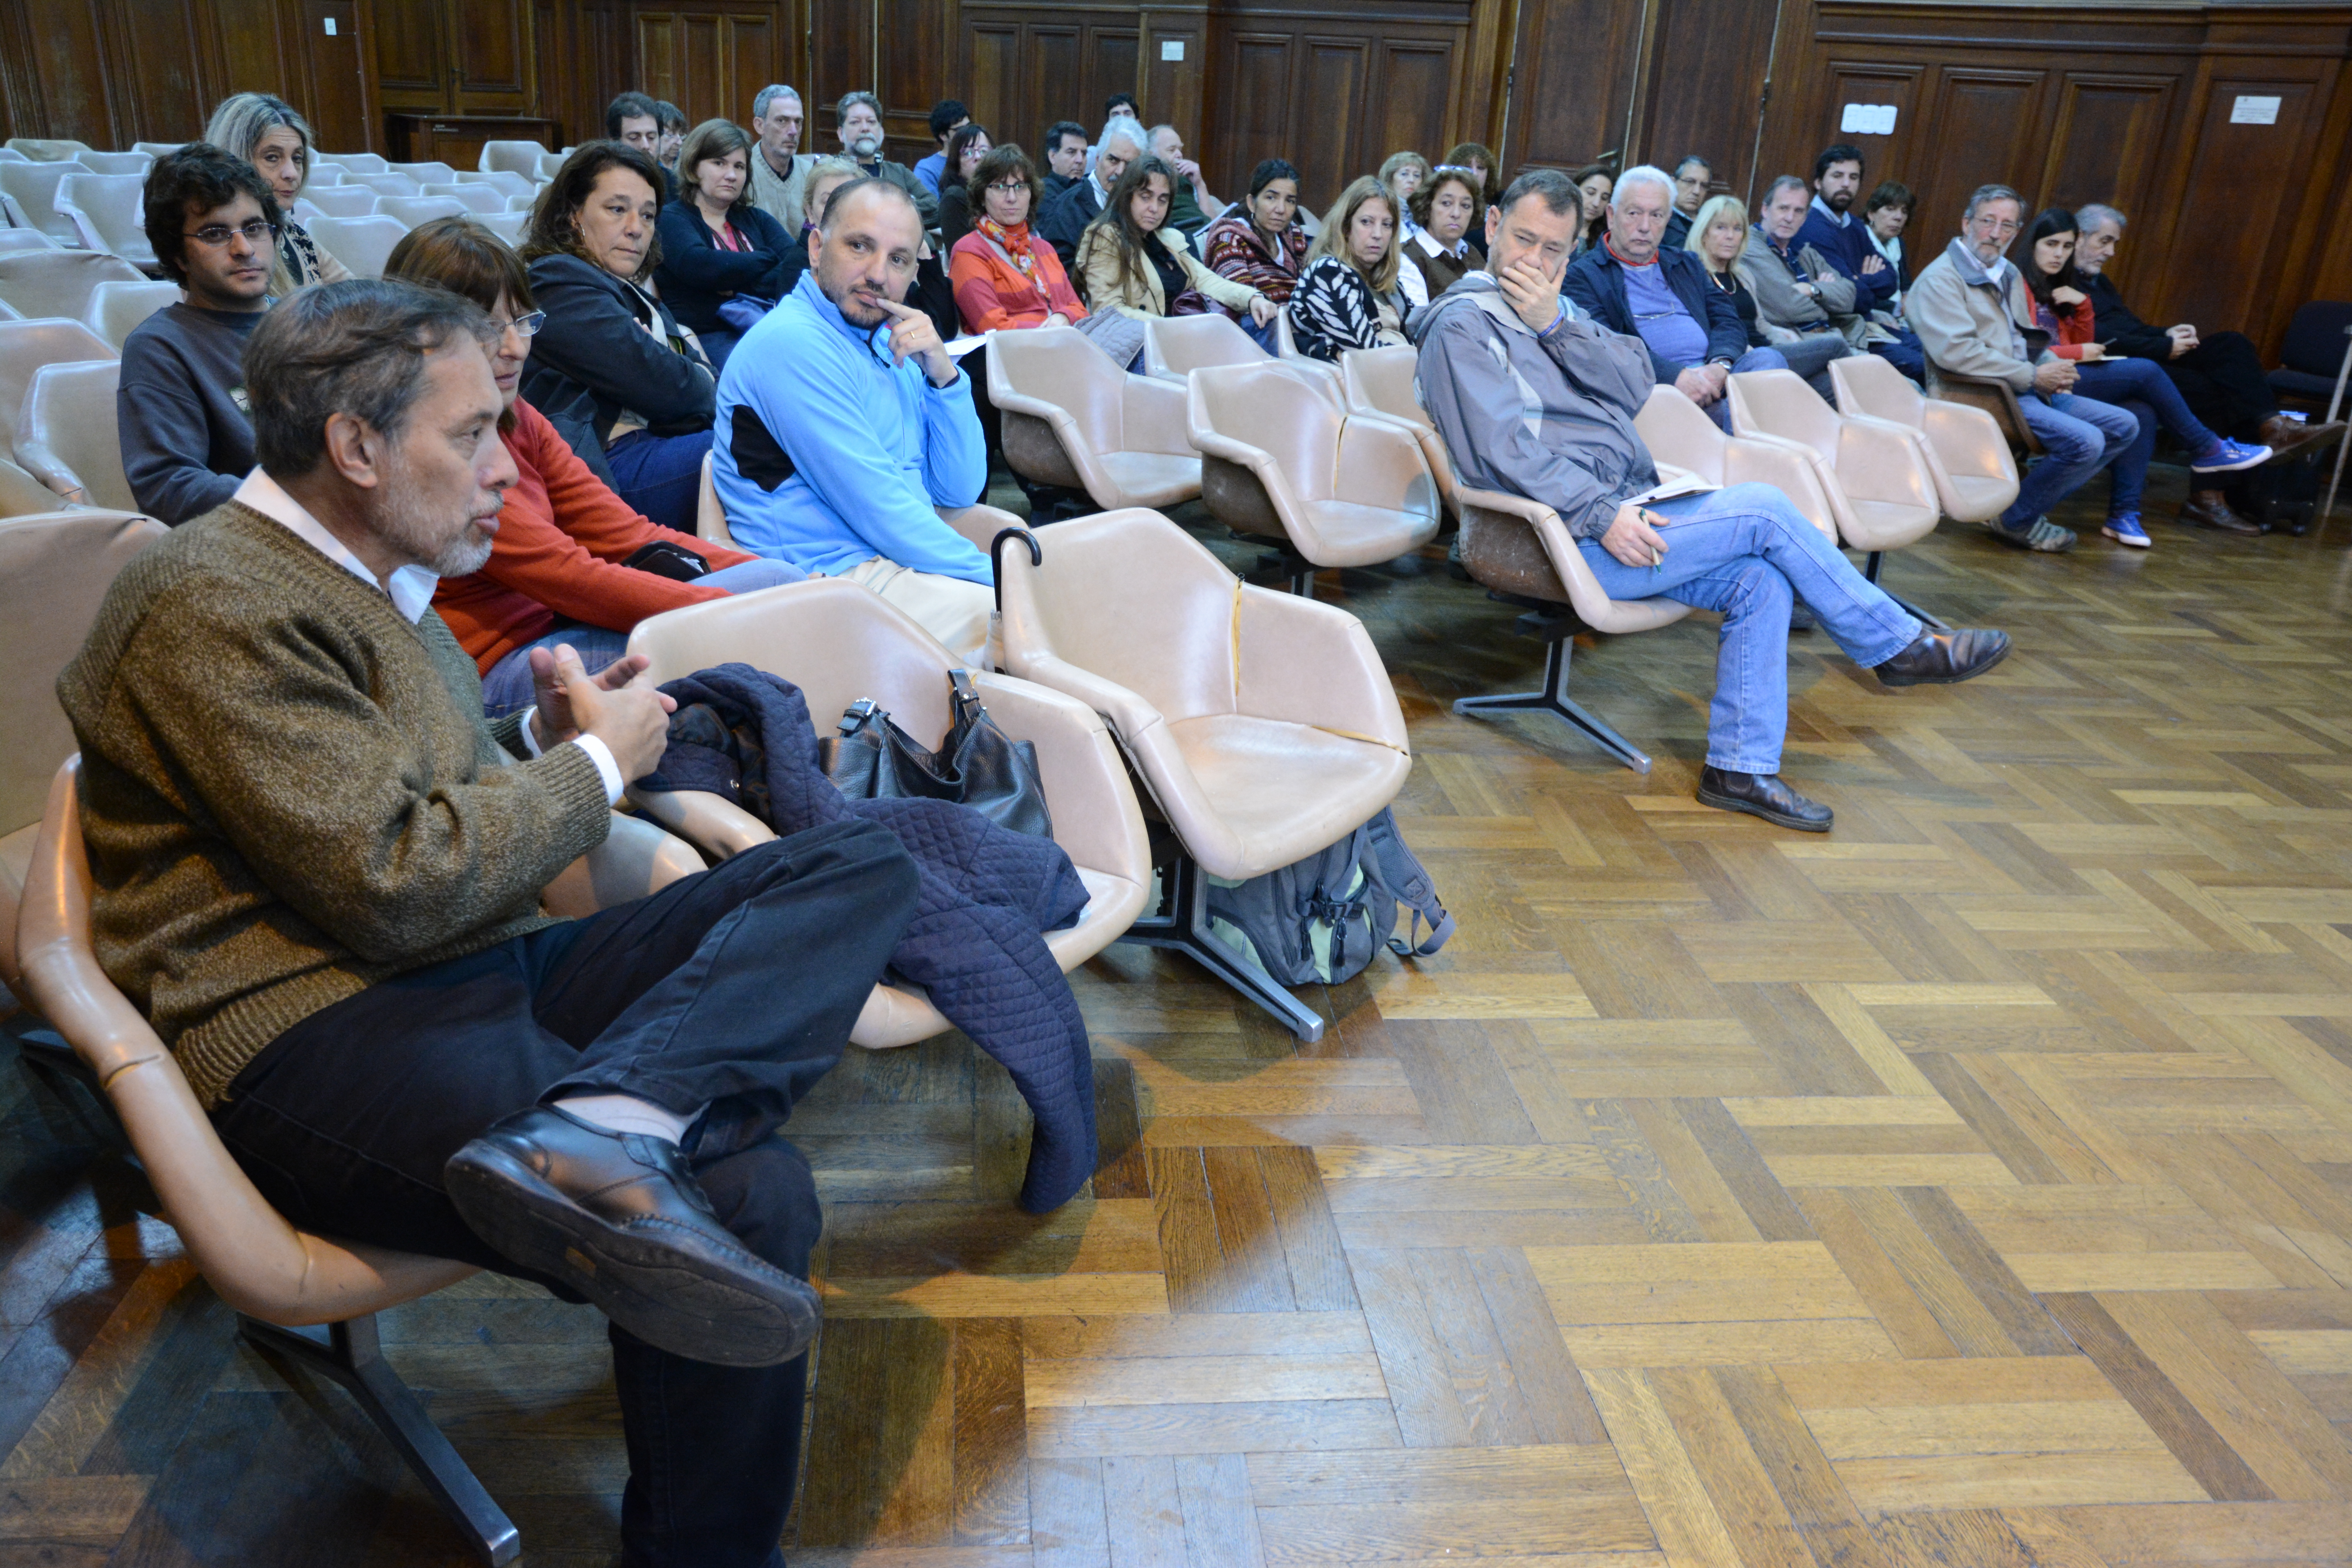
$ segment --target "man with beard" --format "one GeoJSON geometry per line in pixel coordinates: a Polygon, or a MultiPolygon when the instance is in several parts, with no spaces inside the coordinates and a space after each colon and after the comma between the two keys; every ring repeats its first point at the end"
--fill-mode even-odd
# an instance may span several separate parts
{"type": "Polygon", "coordinates": [[[885,159],[881,103],[872,92],[854,91],[843,96],[836,107],[837,132],[844,155],[856,163],[869,177],[885,180],[899,187],[916,203],[923,227],[929,228],[936,223],[937,195],[927,189],[907,165],[885,159]]]}
{"type": "Polygon", "coordinates": [[[1925,357],[1917,338],[1902,321],[1895,307],[1902,279],[1870,241],[1865,223],[1850,212],[1861,194],[1865,163],[1859,149],[1841,142],[1824,150],[1815,160],[1812,199],[1792,243],[1797,249],[1813,248],[1836,272],[1854,285],[1853,313],[1883,329],[1868,349],[1895,364],[1914,381],[1925,381],[1925,357]]]}
{"type": "Polygon", "coordinates": [[[915,868],[888,832],[848,822],[766,844],[646,898],[571,922],[540,913],[541,889],[609,832],[611,803],[662,759],[670,706],[630,658],[591,679],[569,647],[535,654],[536,707],[486,723],[473,664],[429,604],[436,579],[483,564],[517,468],[501,440],[488,318],[468,300],[397,281],[355,280],[301,289],[263,321],[244,360],[259,465],[229,500],[146,551],[116,579],[58,693],[78,735],[95,945],[110,979],[151,1018],[231,1153],[268,1203],[296,1226],[358,1243],[458,1260],[537,1282],[606,1313],[631,1471],[622,1501],[623,1561],[677,1568],[775,1566],[800,1445],[807,1347],[821,1314],[804,1271],[821,1221],[808,1162],[776,1134],[796,1098],[835,1062],[914,904],[915,868]]]}
{"type": "Polygon", "coordinates": [[[935,323],[903,301],[914,279],[923,231],[912,200],[897,183],[871,177],[848,182],[831,193],[809,236],[810,265],[792,292],[749,331],[730,359],[718,385],[712,475],[736,547],[788,562],[813,574],[848,577],[899,606],[967,663],[985,658],[992,596],[989,558],[940,518],[936,508],[972,505],[986,487],[987,456],[970,379],[947,353],[935,323]]]}

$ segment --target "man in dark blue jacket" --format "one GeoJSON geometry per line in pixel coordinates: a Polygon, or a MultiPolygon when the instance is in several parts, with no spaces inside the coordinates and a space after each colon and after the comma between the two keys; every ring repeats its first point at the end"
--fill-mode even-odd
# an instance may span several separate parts
{"type": "Polygon", "coordinates": [[[1850,212],[1861,195],[1865,163],[1859,148],[1841,142],[1826,149],[1816,157],[1812,182],[1813,196],[1802,225],[1792,241],[1792,249],[1814,248],[1836,271],[1855,284],[1854,313],[1865,319],[1878,313],[1881,325],[1896,333],[1893,342],[1873,343],[1870,350],[1895,363],[1915,381],[1924,381],[1925,361],[1917,338],[1898,321],[1896,299],[1903,280],[1870,242],[1864,219],[1850,212]]]}
{"type": "Polygon", "coordinates": [[[1674,385],[1728,430],[1727,376],[1737,372],[1787,368],[1786,359],[1774,349],[1748,349],[1746,329],[1730,297],[1715,287],[1703,262],[1693,251],[1660,248],[1674,195],[1674,182],[1660,169],[1645,165],[1628,170],[1615,184],[1603,244],[1581,255],[1565,272],[1564,291],[1578,309],[1617,332],[1639,336],[1648,347],[1656,382],[1674,385]]]}

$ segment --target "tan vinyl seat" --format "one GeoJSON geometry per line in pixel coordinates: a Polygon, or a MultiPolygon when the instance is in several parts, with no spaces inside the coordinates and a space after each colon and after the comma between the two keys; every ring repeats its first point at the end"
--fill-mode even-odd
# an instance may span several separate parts
{"type": "Polygon", "coordinates": [[[1184,531],[1150,510],[1119,510],[1056,524],[1038,533],[1040,560],[1009,550],[999,565],[1003,657],[1013,674],[1066,694],[1104,717],[1181,848],[1161,875],[1159,911],[1138,922],[1126,940],[1188,952],[1309,1041],[1321,1037],[1323,1019],[1208,932],[1205,877],[1244,879],[1294,862],[1333,844],[1391,804],[1411,771],[1410,747],[1395,690],[1361,623],[1338,607],[1244,584],[1184,531]]]}
{"type": "Polygon", "coordinates": [[[13,458],[16,429],[26,393],[37,371],[49,363],[96,361],[114,356],[115,349],[79,321],[49,318],[0,322],[0,458],[13,458]]]}
{"type": "Polygon", "coordinates": [[[472,214],[473,220],[490,232],[512,248],[520,249],[528,227],[530,215],[526,212],[501,211],[488,213],[472,214]]]}
{"type": "MultiPolygon", "coordinates": [[[[238,1314],[245,1337],[343,1383],[481,1555],[493,1565],[512,1562],[520,1550],[518,1533],[380,1354],[373,1314],[449,1286],[477,1272],[471,1266],[298,1231],[267,1202],[222,1143],[167,1047],[98,964],[89,929],[93,880],[79,830],[76,757],[57,771],[32,858],[17,932],[17,957],[28,998],[93,1077],[120,1121],[167,1219],[208,1284],[238,1314]],[[330,1324],[325,1335],[302,1331],[330,1324]]],[[[551,883],[543,901],[551,913],[577,918],[610,903],[645,895],[702,868],[690,848],[648,823],[615,816],[608,840],[551,883]]]]}
{"type": "Polygon", "coordinates": [[[1290,556],[1291,590],[1312,596],[1313,569],[1375,564],[1410,552],[1434,537],[1442,516],[1437,489],[1412,430],[1383,416],[1342,414],[1278,362],[1202,368],[1191,374],[1187,395],[1188,436],[1202,456],[1202,497],[1211,513],[1239,532],[1283,541],[1290,556]]]}
{"type": "Polygon", "coordinates": [[[77,247],[83,243],[71,217],[57,211],[58,186],[70,174],[94,173],[78,162],[0,162],[0,209],[11,226],[37,230],[64,246],[77,247]]]}
{"type": "Polygon", "coordinates": [[[1655,386],[1635,421],[1637,432],[1664,475],[1666,468],[1685,470],[1719,488],[1745,482],[1764,482],[1780,489],[1804,516],[1833,543],[1838,538],[1835,512],[1809,456],[1781,443],[1726,434],[1688,397],[1672,386],[1655,386]]]}
{"type": "MultiPolygon", "coordinates": [[[[16,986],[16,935],[18,904],[53,776],[76,749],[75,736],[54,691],[57,677],[78,652],[110,585],[125,563],[167,531],[155,519],[94,510],[59,510],[56,496],[36,486],[47,503],[41,511],[0,521],[0,650],[5,650],[11,678],[0,686],[0,983],[16,986]]],[[[12,465],[0,467],[0,493],[32,482],[12,465]]]]}
{"type": "Polygon", "coordinates": [[[478,160],[478,171],[485,173],[509,172],[533,182],[539,177],[540,161],[547,154],[547,148],[535,142],[509,139],[487,141],[483,145],[478,160]]]}
{"type": "Polygon", "coordinates": [[[414,197],[385,195],[378,202],[377,216],[395,219],[410,229],[442,217],[465,216],[470,209],[466,201],[451,196],[421,195],[414,197]]]}
{"type": "Polygon", "coordinates": [[[29,250],[53,250],[61,248],[55,239],[37,229],[26,227],[0,227],[0,254],[29,250]]]}
{"type": "Polygon", "coordinates": [[[8,150],[20,153],[31,161],[51,163],[74,160],[81,153],[94,151],[89,144],[78,140],[57,138],[11,137],[5,144],[8,150]]]}
{"type": "Polygon", "coordinates": [[[87,314],[91,291],[104,281],[148,282],[142,271],[119,257],[84,250],[26,250],[0,254],[0,298],[31,320],[58,317],[78,321],[87,314]]]}
{"type": "Polygon", "coordinates": [[[1276,358],[1309,375],[1328,379],[1332,398],[1344,405],[1344,391],[1339,366],[1335,363],[1305,355],[1297,348],[1291,327],[1287,305],[1276,310],[1274,320],[1276,342],[1276,358]]]}
{"type": "Polygon", "coordinates": [[[131,151],[147,153],[152,158],[158,159],[180,149],[188,143],[167,143],[157,142],[133,142],[131,151]]]}
{"type": "Polygon", "coordinates": [[[1461,510],[1461,562],[1475,582],[1496,593],[1559,607],[1521,616],[1519,629],[1547,644],[1545,685],[1536,692],[1458,699],[1452,710],[1462,716],[1517,711],[1549,711],[1642,773],[1651,771],[1651,758],[1568,696],[1574,637],[1580,628],[1620,635],[1656,629],[1686,616],[1690,607],[1664,597],[1617,602],[1607,595],[1553,508],[1529,499],[1465,486],[1458,489],[1461,510]]]}
{"type": "Polygon", "coordinates": [[[301,191],[304,195],[316,189],[325,187],[340,187],[347,177],[348,172],[342,165],[320,161],[312,163],[308,170],[301,191]]]}
{"type": "Polygon", "coordinates": [[[1201,493],[1201,461],[1186,436],[1184,391],[1166,382],[1124,372],[1074,327],[992,331],[987,336],[990,398],[1003,415],[1003,443],[1008,464],[1033,481],[1084,490],[1100,508],[1161,507],[1193,499],[1201,493]]]}
{"type": "Polygon", "coordinates": [[[1958,522],[1980,522],[1997,518],[2014,502],[2021,484],[2017,465],[1997,421],[1982,409],[1958,402],[1927,397],[1893,364],[1880,356],[1865,353],[1831,362],[1830,373],[1842,414],[1850,418],[1881,421],[1909,432],[1932,477],[1942,512],[1958,522]]]}
{"type": "Polygon", "coordinates": [[[509,212],[528,215],[537,205],[538,194],[535,190],[531,195],[511,196],[509,200],[508,208],[509,212]]]}
{"type": "Polygon", "coordinates": [[[182,292],[178,284],[167,281],[137,283],[111,280],[99,284],[92,293],[85,322],[119,353],[129,333],[153,313],[178,301],[182,292]]]}
{"type": "Polygon", "coordinates": [[[387,172],[406,175],[421,186],[428,183],[454,184],[459,172],[451,164],[439,161],[421,161],[417,162],[390,162],[387,165],[387,172]]]}
{"type": "Polygon", "coordinates": [[[380,195],[388,197],[415,198],[421,195],[418,182],[409,176],[396,172],[367,173],[347,170],[346,185],[354,184],[373,190],[380,195]]]}
{"type": "Polygon", "coordinates": [[[504,170],[485,172],[461,170],[456,174],[457,186],[477,186],[496,192],[501,199],[501,208],[506,198],[513,196],[531,196],[536,189],[533,180],[520,173],[504,170]]]}
{"type": "Polygon", "coordinates": [[[94,510],[79,508],[68,503],[12,460],[0,458],[0,519],[9,519],[94,510]]]}
{"type": "Polygon", "coordinates": [[[343,153],[321,152],[316,154],[319,161],[338,164],[351,174],[382,174],[389,171],[390,165],[382,155],[370,153],[343,153]]]}
{"type": "Polygon", "coordinates": [[[321,186],[313,182],[297,201],[300,220],[307,226],[314,226],[317,217],[354,218],[373,216],[381,196],[368,186],[342,184],[321,186]]]}
{"type": "Polygon", "coordinates": [[[1176,317],[1156,316],[1144,321],[1144,373],[1160,379],[1183,382],[1192,370],[1225,365],[1264,363],[1272,357],[1232,320],[1216,311],[1176,317]]]}
{"type": "Polygon", "coordinates": [[[155,162],[153,156],[135,149],[123,152],[85,152],[75,154],[75,159],[99,174],[110,175],[137,175],[142,182],[155,162]]]}
{"type": "MultiPolygon", "coordinates": [[[[803,689],[817,734],[829,734],[851,703],[871,697],[920,743],[932,745],[950,729],[949,673],[958,663],[916,622],[859,584],[821,579],[685,607],[642,621],[629,638],[629,652],[649,657],[655,681],[670,680],[718,664],[740,661],[781,675],[803,689]]],[[[1013,677],[976,670],[970,677],[1000,729],[1034,745],[1056,843],[1067,853],[1090,897],[1081,918],[1070,928],[1045,933],[1047,945],[1065,973],[1097,953],[1129,927],[1144,906],[1151,869],[1144,825],[1119,754],[1100,716],[1080,700],[1013,677]]],[[[707,792],[632,792],[632,799],[647,814],[720,859],[774,837],[769,827],[730,803],[707,792]]],[[[913,1044],[952,1027],[918,989],[877,984],[851,1035],[852,1043],[875,1050],[913,1044]]]]}
{"type": "MultiPolygon", "coordinates": [[[[936,514],[984,552],[990,551],[996,537],[1005,529],[1020,530],[1025,528],[1023,519],[1009,511],[983,503],[961,508],[934,507],[936,514]]],[[[729,529],[722,504],[714,488],[713,467],[715,453],[707,451],[701,464],[698,499],[697,536],[729,548],[738,548],[729,529]]]]}
{"type": "Polygon", "coordinates": [[[14,460],[68,501],[134,512],[139,508],[123,471],[117,414],[120,361],[110,358],[100,361],[47,364],[34,374],[17,418],[14,460]]]}
{"type": "Polygon", "coordinates": [[[1808,455],[1831,504],[1839,539],[1848,547],[1871,552],[1905,548],[1933,531],[1942,515],[1933,477],[1910,434],[1877,422],[1844,418],[1804,380],[1789,370],[1742,373],[1731,378],[1727,393],[1734,431],[1739,436],[1780,442],[1808,455]]]}
{"type": "MultiPolygon", "coordinates": [[[[423,187],[420,200],[425,202],[442,200],[454,201],[470,216],[478,216],[485,213],[503,213],[507,208],[508,194],[494,185],[483,184],[462,184],[452,182],[428,184],[423,187]]],[[[396,210],[392,216],[402,216],[396,210]]]]}
{"type": "Polygon", "coordinates": [[[379,215],[343,218],[323,216],[308,224],[314,240],[340,260],[357,278],[380,279],[391,253],[409,230],[398,218],[379,215]]]}
{"type": "Polygon", "coordinates": [[[1344,350],[1339,363],[1345,406],[1352,413],[1377,415],[1409,426],[1415,433],[1446,512],[1458,516],[1455,479],[1442,437],[1419,401],[1416,384],[1417,350],[1409,346],[1394,345],[1368,350],[1344,350]]]}
{"type": "Polygon", "coordinates": [[[1927,395],[1976,409],[1991,418],[2014,454],[2022,458],[2042,455],[2045,448],[2026,421],[2016,391],[2001,377],[1974,375],[1948,370],[1931,360],[1927,362],[1927,395]]]}

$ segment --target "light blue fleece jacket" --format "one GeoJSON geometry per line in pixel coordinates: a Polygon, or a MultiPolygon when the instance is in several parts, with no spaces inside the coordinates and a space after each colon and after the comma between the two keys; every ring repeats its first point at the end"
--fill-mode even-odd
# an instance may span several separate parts
{"type": "Polygon", "coordinates": [[[812,268],[785,299],[750,330],[730,355],[718,386],[713,446],[713,482],[738,548],[790,563],[813,574],[837,575],[877,555],[913,570],[983,584],[992,581],[988,557],[939,518],[933,507],[972,505],[986,488],[986,455],[969,377],[961,372],[945,389],[932,386],[917,358],[893,364],[887,322],[869,331],[850,324],[821,291],[812,268]]]}

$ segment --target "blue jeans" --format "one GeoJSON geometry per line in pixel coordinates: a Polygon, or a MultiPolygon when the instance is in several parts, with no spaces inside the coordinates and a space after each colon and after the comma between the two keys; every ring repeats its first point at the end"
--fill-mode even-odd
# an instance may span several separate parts
{"type": "Polygon", "coordinates": [[[2138,511],[2158,426],[2171,433],[2192,456],[2202,456],[2220,444],[2220,437],[2195,418],[2171,378],[2158,362],[2141,357],[2081,364],[2075,387],[2080,395],[2131,411],[2139,425],[2137,437],[2112,466],[2109,516],[2138,511]]]}
{"type": "Polygon", "coordinates": [[[706,430],[685,436],[657,437],[639,429],[607,445],[605,456],[615,480],[614,488],[622,500],[654,522],[689,534],[696,532],[701,460],[711,446],[711,432],[706,430]]]}
{"type": "MultiPolygon", "coordinates": [[[[1749,350],[1731,365],[1732,374],[1790,368],[1790,361],[1778,349],[1767,347],[1749,350]]],[[[1728,393],[1704,405],[1704,412],[1721,428],[1728,433],[1731,428],[1728,393]]]]}
{"type": "Polygon", "coordinates": [[[586,674],[597,674],[624,655],[629,634],[579,623],[560,621],[551,632],[504,655],[481,679],[485,717],[494,721],[532,707],[536,698],[529,655],[533,648],[544,647],[551,651],[560,644],[569,644],[579,653],[586,674]]]}
{"type": "MultiPolygon", "coordinates": [[[[916,905],[917,869],[893,834],[872,824],[845,821],[764,844],[647,897],[380,982],[291,1026],[239,1072],[213,1118],[223,1142],[270,1203],[293,1224],[331,1236],[522,1274],[474,1234],[444,1193],[442,1171],[450,1155],[500,1117],[571,1093],[626,1092],[687,1116],[709,1105],[684,1140],[688,1164],[721,1223],[758,1258],[803,1278],[823,1222],[809,1163],[780,1132],[795,1101],[839,1059],[856,1019],[916,905]]],[[[791,1501],[802,1432],[806,1357],[763,1369],[691,1362],[608,1325],[629,1473],[622,1501],[622,1561],[635,1568],[782,1568],[777,1544],[791,1501]]]]}
{"type": "Polygon", "coordinates": [[[1674,521],[1661,531],[1669,546],[1660,567],[1627,567],[1596,540],[1580,541],[1580,549],[1603,590],[1613,599],[1663,597],[1721,614],[1717,682],[1710,710],[1707,764],[1727,771],[1767,775],[1779,773],[1788,713],[1787,638],[1792,598],[1801,596],[1839,647],[1859,666],[1872,668],[1895,656],[1922,634],[1921,624],[1862,576],[1776,487],[1747,482],[1713,492],[1659,502],[1648,509],[1674,521]]]}
{"type": "Polygon", "coordinates": [[[2046,455],[2025,470],[2016,501],[1999,519],[2001,526],[2013,531],[2023,529],[2123,454],[2139,436],[2139,420],[2124,409],[2070,393],[2044,395],[2030,392],[2018,396],[2025,422],[2043,446],[2046,455]]]}
{"type": "Polygon", "coordinates": [[[1926,362],[1923,345],[1915,332],[1906,329],[1894,341],[1872,344],[1870,352],[1894,364],[1914,382],[1925,385],[1926,362]]]}

